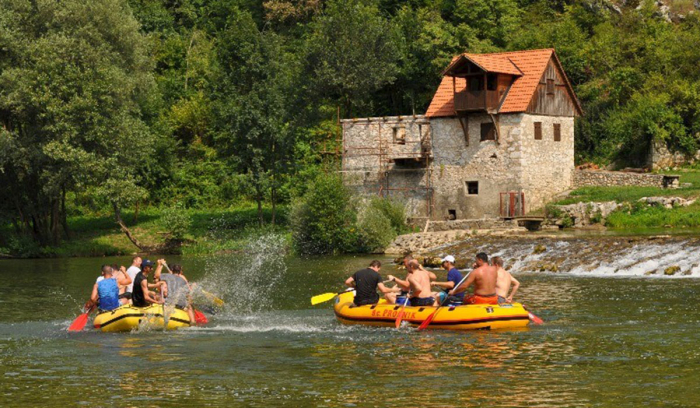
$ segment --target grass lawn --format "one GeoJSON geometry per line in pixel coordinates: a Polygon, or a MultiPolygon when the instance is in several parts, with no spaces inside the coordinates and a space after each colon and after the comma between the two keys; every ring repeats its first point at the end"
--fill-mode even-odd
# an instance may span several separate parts
{"type": "Polygon", "coordinates": [[[618,211],[610,215],[605,222],[608,227],[624,229],[631,228],[693,228],[700,227],[700,200],[690,206],[669,209],[639,205],[638,200],[643,197],[657,196],[691,198],[700,198],[700,169],[682,169],[677,171],[663,172],[667,174],[680,174],[680,183],[691,183],[691,186],[674,189],[667,189],[652,187],[585,187],[574,190],[565,198],[554,203],[558,205],[574,204],[580,202],[596,202],[613,201],[630,204],[627,210],[618,211]]]}
{"type": "MultiPolygon", "coordinates": [[[[255,204],[247,203],[236,207],[225,209],[191,209],[185,210],[191,220],[191,224],[185,236],[186,241],[182,248],[182,253],[189,255],[208,254],[241,250],[253,238],[272,231],[287,234],[287,207],[278,207],[277,225],[273,227],[270,223],[272,213],[268,207],[264,209],[265,226],[259,227],[255,204]]],[[[137,253],[139,249],[133,245],[119,228],[114,220],[113,213],[103,213],[69,217],[68,221],[72,239],[63,241],[59,246],[41,248],[28,239],[10,238],[0,242],[0,253],[10,253],[22,257],[116,256],[137,253]]],[[[140,211],[136,221],[132,211],[123,211],[122,218],[137,239],[147,245],[156,245],[164,242],[168,229],[161,218],[164,211],[157,208],[148,208],[140,211]]],[[[12,236],[9,227],[5,227],[4,236],[12,236]]]]}

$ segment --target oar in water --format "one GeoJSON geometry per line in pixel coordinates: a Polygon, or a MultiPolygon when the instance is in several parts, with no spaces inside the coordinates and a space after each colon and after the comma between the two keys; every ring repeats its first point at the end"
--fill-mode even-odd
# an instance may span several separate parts
{"type": "Polygon", "coordinates": [[[194,311],[195,319],[196,324],[204,325],[208,323],[208,320],[206,316],[200,311],[196,309],[192,306],[194,311]]]}
{"type": "Polygon", "coordinates": [[[534,324],[539,325],[543,324],[544,322],[543,320],[529,311],[525,305],[523,305],[523,308],[528,312],[528,316],[529,318],[534,324]]]}
{"type": "MultiPolygon", "coordinates": [[[[353,288],[349,288],[343,291],[335,293],[336,292],[330,292],[314,296],[311,299],[311,305],[315,305],[329,301],[340,295],[349,291],[353,290],[353,288]]],[[[382,282],[384,284],[391,282],[391,280],[387,280],[382,282]]]]}
{"type": "Polygon", "coordinates": [[[408,294],[407,292],[406,298],[402,307],[399,313],[395,322],[395,326],[397,329],[400,328],[404,313],[406,305],[408,304],[410,295],[410,291],[408,294]]]}
{"type": "Polygon", "coordinates": [[[90,307],[85,310],[85,312],[78,316],[72,323],[69,327],[67,331],[82,331],[85,326],[88,320],[90,314],[95,307],[95,305],[91,305],[90,307]]]}
{"type": "Polygon", "coordinates": [[[221,307],[224,305],[224,301],[213,294],[202,289],[202,293],[208,298],[217,306],[221,307]]]}
{"type": "MultiPolygon", "coordinates": [[[[446,301],[448,300],[449,296],[449,295],[445,297],[445,298],[431,315],[428,316],[421,324],[418,328],[418,331],[425,329],[432,321],[438,312],[443,306],[446,301]]],[[[468,277],[471,273],[473,271],[469,271],[464,277],[458,284],[454,286],[453,290],[457,289],[468,277]]]]}

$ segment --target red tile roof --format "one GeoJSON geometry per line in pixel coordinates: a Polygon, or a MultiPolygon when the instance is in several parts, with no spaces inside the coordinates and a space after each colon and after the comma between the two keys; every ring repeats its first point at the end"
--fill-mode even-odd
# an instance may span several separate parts
{"type": "MultiPolygon", "coordinates": [[[[533,50],[485,54],[461,54],[488,72],[494,72],[518,75],[506,96],[498,112],[500,113],[525,112],[536,90],[538,84],[552,56],[559,65],[554,49],[533,50]]],[[[453,77],[444,76],[426,113],[426,117],[435,117],[454,116],[453,85],[453,77]]],[[[466,86],[466,81],[462,78],[455,78],[457,91],[463,90],[466,86]]],[[[574,94],[566,78],[564,78],[568,88],[574,94]]],[[[450,66],[456,62],[460,56],[456,56],[450,66]]],[[[580,111],[580,107],[575,100],[576,107],[580,111]]]]}

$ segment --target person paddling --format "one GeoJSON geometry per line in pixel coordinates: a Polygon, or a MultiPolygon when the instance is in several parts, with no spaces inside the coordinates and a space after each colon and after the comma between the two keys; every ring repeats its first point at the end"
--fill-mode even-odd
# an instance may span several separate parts
{"type": "Polygon", "coordinates": [[[496,293],[498,297],[498,304],[512,303],[514,296],[520,285],[519,281],[514,278],[508,271],[503,268],[503,260],[499,257],[493,257],[492,260],[493,265],[497,268],[497,274],[496,293]],[[507,295],[512,283],[513,287],[509,295],[507,295]]]}
{"type": "Polygon", "coordinates": [[[181,265],[177,264],[172,265],[171,273],[161,273],[163,268],[166,263],[165,259],[158,259],[154,277],[156,282],[162,281],[166,283],[166,288],[167,296],[165,296],[165,303],[168,307],[173,305],[188,312],[191,323],[195,323],[195,316],[190,300],[190,284],[182,273],[182,269],[181,265]]]}
{"type": "Polygon", "coordinates": [[[447,296],[447,291],[454,289],[462,279],[462,275],[455,266],[455,258],[451,255],[446,255],[441,261],[441,267],[447,271],[447,281],[443,282],[433,282],[432,285],[442,288],[444,292],[436,292],[433,296],[440,297],[441,304],[462,304],[463,302],[464,294],[462,293],[452,296],[447,296]],[[445,295],[449,298],[447,300],[443,299],[445,295]]]}
{"type": "MultiPolygon", "coordinates": [[[[388,278],[397,285],[391,289],[391,293],[385,294],[385,297],[389,303],[396,304],[403,304],[404,297],[407,296],[410,289],[410,284],[407,278],[404,280],[398,278],[393,275],[388,275],[388,278]]],[[[420,263],[409,254],[404,257],[403,264],[408,271],[410,265],[414,262],[416,266],[414,266],[415,268],[423,273],[428,275],[430,280],[433,281],[437,280],[437,276],[432,272],[425,270],[420,263]]]]}
{"type": "Polygon", "coordinates": [[[464,283],[447,293],[452,296],[466,291],[469,286],[474,284],[474,294],[464,298],[463,304],[486,304],[497,305],[498,301],[495,289],[498,274],[496,267],[489,265],[488,260],[488,254],[481,252],[476,255],[475,268],[464,283]]]}
{"type": "Polygon", "coordinates": [[[157,298],[155,293],[149,290],[150,289],[160,288],[162,293],[167,297],[167,287],[165,282],[160,282],[153,284],[148,283],[147,277],[153,269],[153,263],[149,260],[144,260],[141,266],[141,271],[136,276],[133,283],[132,302],[135,307],[146,307],[153,303],[162,304],[164,303],[163,299],[157,298]]]}
{"type": "Polygon", "coordinates": [[[392,292],[392,289],[386,287],[383,282],[379,272],[381,268],[381,262],[377,260],[373,260],[366,269],[359,270],[344,282],[348,287],[355,288],[356,294],[354,298],[354,304],[360,306],[370,304],[375,304],[379,302],[379,296],[377,293],[377,288],[384,294],[392,292]]]}
{"type": "Polygon", "coordinates": [[[94,284],[90,300],[90,305],[97,305],[101,311],[111,311],[121,306],[119,299],[119,285],[126,285],[130,282],[125,281],[129,277],[122,277],[120,282],[113,275],[113,270],[111,266],[107,265],[102,265],[102,279],[98,282],[94,284]]]}

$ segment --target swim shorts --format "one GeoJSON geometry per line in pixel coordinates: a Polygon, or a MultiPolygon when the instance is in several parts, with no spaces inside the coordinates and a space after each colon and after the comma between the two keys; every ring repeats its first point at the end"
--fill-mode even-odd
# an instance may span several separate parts
{"type": "Polygon", "coordinates": [[[433,305],[435,301],[434,297],[420,298],[415,297],[410,299],[410,302],[411,306],[433,306],[433,305]]]}
{"type": "Polygon", "coordinates": [[[472,295],[464,298],[463,304],[479,304],[498,305],[498,298],[495,294],[490,296],[472,295]]]}
{"type": "Polygon", "coordinates": [[[119,295],[119,299],[131,299],[132,297],[132,293],[130,292],[125,292],[119,295]]]}

